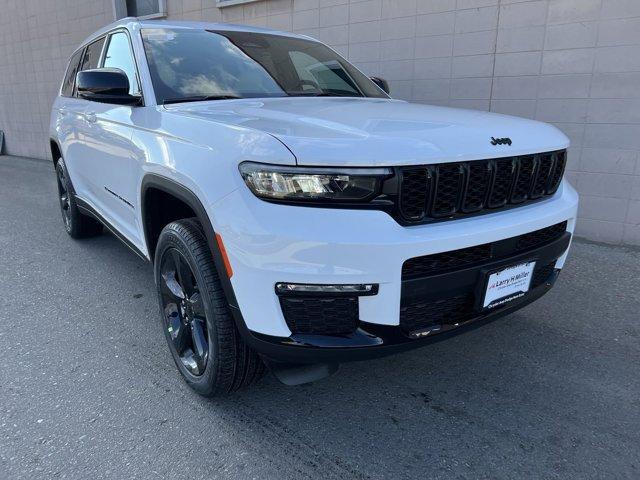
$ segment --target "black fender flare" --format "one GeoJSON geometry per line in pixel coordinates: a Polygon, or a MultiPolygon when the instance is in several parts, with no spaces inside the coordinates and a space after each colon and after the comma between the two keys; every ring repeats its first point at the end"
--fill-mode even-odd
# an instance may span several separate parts
{"type": "MultiPolygon", "coordinates": [[[[146,214],[145,209],[145,196],[148,189],[151,188],[158,189],[176,197],[190,207],[195,213],[198,220],[202,226],[209,246],[213,256],[215,266],[218,272],[222,287],[230,307],[232,307],[232,311],[238,311],[237,302],[230,280],[226,274],[226,270],[223,255],[216,239],[216,233],[213,228],[206,210],[197,195],[184,186],[166,177],[152,173],[148,173],[143,178],[141,182],[140,193],[140,209],[143,222],[146,214]]],[[[151,250],[149,247],[147,226],[145,222],[143,226],[145,244],[150,257],[151,250]]],[[[150,262],[154,262],[153,257],[150,262]]]]}
{"type": "MultiPolygon", "coordinates": [[[[203,228],[207,241],[212,253],[215,266],[217,270],[230,312],[242,339],[261,356],[271,370],[275,372],[277,378],[286,383],[293,385],[319,379],[334,373],[338,369],[335,364],[309,365],[319,363],[315,361],[307,361],[288,363],[274,362],[269,354],[273,348],[272,343],[259,339],[254,332],[250,331],[245,322],[237,302],[230,279],[226,274],[226,270],[223,255],[217,242],[216,235],[208,215],[201,201],[191,190],[176,182],[160,175],[149,173],[144,176],[141,184],[140,195],[141,215],[144,220],[144,199],[147,190],[152,187],[163,191],[174,196],[189,206],[195,213],[203,228]],[[305,364],[304,369],[299,363],[305,364]]],[[[147,228],[145,224],[144,228],[145,242],[148,248],[147,235],[147,228]]],[[[277,349],[274,355],[277,359],[279,353],[277,349]]],[[[288,339],[276,337],[282,342],[288,339]]],[[[292,347],[284,347],[288,350],[292,347]]]]}
{"type": "Polygon", "coordinates": [[[59,157],[62,158],[62,151],[60,143],[57,138],[50,136],[49,139],[49,147],[52,160],[52,163],[55,170],[56,161],[57,163],[58,158],[55,158],[54,152],[51,149],[51,144],[55,144],[59,154],[59,157]]]}

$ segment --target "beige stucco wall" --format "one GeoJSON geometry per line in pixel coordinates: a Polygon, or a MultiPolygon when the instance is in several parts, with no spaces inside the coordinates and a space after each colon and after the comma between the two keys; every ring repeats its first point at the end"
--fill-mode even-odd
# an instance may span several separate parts
{"type": "MultiPolygon", "coordinates": [[[[394,97],[420,102],[496,111],[538,119],[558,125],[572,140],[568,176],[582,196],[578,233],[588,238],[613,243],[640,244],[640,0],[264,0],[218,9],[214,0],[167,0],[168,18],[246,23],[309,34],[333,46],[368,73],[389,79],[394,97]]],[[[0,128],[5,131],[7,153],[46,158],[49,107],[61,78],[66,57],[82,38],[113,19],[112,0],[2,0],[0,6],[0,128]]]]}

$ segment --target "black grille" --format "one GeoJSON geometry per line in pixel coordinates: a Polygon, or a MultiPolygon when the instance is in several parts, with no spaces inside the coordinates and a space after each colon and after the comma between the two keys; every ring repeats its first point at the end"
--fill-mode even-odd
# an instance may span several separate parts
{"type": "Polygon", "coordinates": [[[432,216],[437,217],[442,217],[451,215],[457,211],[458,207],[458,201],[462,192],[462,182],[464,178],[461,164],[443,164],[436,169],[435,176],[435,189],[434,200],[432,210],[432,216]]]}
{"type": "MultiPolygon", "coordinates": [[[[453,295],[435,300],[413,300],[409,302],[403,301],[400,310],[400,326],[405,333],[409,333],[444,325],[451,325],[464,322],[475,318],[481,315],[476,308],[475,295],[471,293],[453,295]]],[[[538,287],[547,281],[554,271],[555,261],[545,265],[536,266],[531,283],[530,290],[538,287]]],[[[496,307],[497,310],[505,307],[496,307]]]]}
{"type": "Polygon", "coordinates": [[[540,156],[537,165],[536,174],[531,193],[531,198],[533,199],[542,197],[545,193],[547,184],[549,181],[554,163],[552,154],[545,154],[540,156]]]}
{"type": "Polygon", "coordinates": [[[305,334],[336,335],[352,333],[357,327],[359,314],[357,297],[280,297],[281,306],[286,323],[293,334],[305,334]]]}
{"type": "Polygon", "coordinates": [[[481,213],[485,210],[502,208],[527,202],[555,193],[561,181],[566,164],[566,151],[555,152],[488,160],[448,163],[426,166],[401,167],[399,205],[400,215],[405,222],[416,223],[473,213],[481,213]]]}
{"type": "Polygon", "coordinates": [[[567,222],[563,222],[552,226],[531,232],[518,237],[517,248],[518,251],[523,251],[543,245],[552,241],[562,236],[567,228],[567,222]]]}
{"type": "Polygon", "coordinates": [[[407,333],[417,330],[423,329],[442,324],[452,324],[465,321],[473,316],[473,307],[474,297],[470,294],[465,294],[432,301],[418,301],[407,305],[401,306],[400,313],[400,324],[402,329],[407,333]]]}
{"type": "Polygon", "coordinates": [[[494,162],[495,171],[494,174],[494,180],[490,192],[488,206],[491,208],[496,208],[504,206],[508,201],[511,189],[515,167],[513,159],[502,159],[494,162]]]}
{"type": "Polygon", "coordinates": [[[536,288],[546,282],[550,277],[553,273],[555,269],[555,265],[556,261],[542,266],[536,266],[531,282],[530,288],[536,288]]]}
{"type": "Polygon", "coordinates": [[[430,181],[430,173],[426,168],[407,169],[402,172],[402,183],[404,187],[401,192],[400,197],[400,204],[406,218],[413,221],[419,221],[424,217],[427,205],[430,181]]]}
{"type": "Polygon", "coordinates": [[[467,184],[462,206],[462,211],[466,213],[470,213],[478,211],[484,207],[491,178],[491,169],[490,162],[486,161],[480,161],[476,162],[469,162],[468,167],[467,184]]]}
{"type": "Polygon", "coordinates": [[[564,170],[566,165],[566,152],[561,152],[555,156],[555,160],[552,174],[550,176],[550,180],[547,186],[547,194],[551,194],[555,192],[559,186],[561,179],[564,174],[564,170]]]}
{"type": "Polygon", "coordinates": [[[559,238],[567,231],[567,221],[513,238],[452,251],[412,258],[404,262],[402,272],[402,279],[428,276],[446,272],[454,269],[472,266],[505,256],[510,256],[543,246],[559,238]]]}
{"type": "Polygon", "coordinates": [[[519,166],[511,198],[511,203],[520,203],[526,201],[529,195],[532,185],[535,164],[535,160],[534,156],[528,156],[524,157],[520,157],[519,166]]]}
{"type": "Polygon", "coordinates": [[[491,244],[485,244],[458,250],[413,258],[406,261],[403,266],[403,278],[430,275],[473,264],[483,262],[491,258],[491,252],[492,248],[491,244]]]}

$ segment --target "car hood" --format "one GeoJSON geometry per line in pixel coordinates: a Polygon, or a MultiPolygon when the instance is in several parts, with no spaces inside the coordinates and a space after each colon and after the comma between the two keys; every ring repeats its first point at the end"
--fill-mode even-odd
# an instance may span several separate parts
{"type": "Polygon", "coordinates": [[[568,138],[554,126],[530,120],[486,112],[416,104],[390,99],[318,97],[289,97],[283,98],[229,100],[176,104],[164,108],[177,114],[262,131],[274,136],[289,148],[300,165],[387,166],[434,163],[502,157],[568,148],[568,138]],[[492,145],[492,138],[510,138],[512,144],[492,145]]]}

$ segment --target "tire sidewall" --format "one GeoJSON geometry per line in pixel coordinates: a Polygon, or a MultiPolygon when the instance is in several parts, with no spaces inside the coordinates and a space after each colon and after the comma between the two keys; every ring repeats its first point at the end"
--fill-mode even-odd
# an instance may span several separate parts
{"type": "MultiPolygon", "coordinates": [[[[62,206],[58,200],[61,215],[65,229],[69,235],[73,235],[74,223],[76,220],[76,207],[72,192],[73,191],[64,160],[61,157],[56,164],[56,176],[59,170],[61,172],[64,180],[64,185],[67,191],[67,194],[69,198],[69,222],[67,223],[64,218],[64,214],[62,210],[62,206]]],[[[56,178],[58,183],[60,178],[56,178]]]]}
{"type": "Polygon", "coordinates": [[[208,286],[198,265],[189,247],[180,234],[171,228],[165,228],[159,238],[155,254],[154,265],[154,277],[158,295],[161,325],[170,350],[175,363],[186,382],[195,390],[201,393],[210,393],[211,389],[217,385],[219,361],[218,357],[219,347],[215,322],[215,315],[208,286]],[[199,376],[195,376],[188,371],[182,363],[174,347],[167,328],[160,285],[162,281],[161,274],[161,267],[164,256],[171,248],[176,248],[186,260],[195,278],[201,293],[206,316],[209,351],[207,364],[204,373],[199,376]]]}

